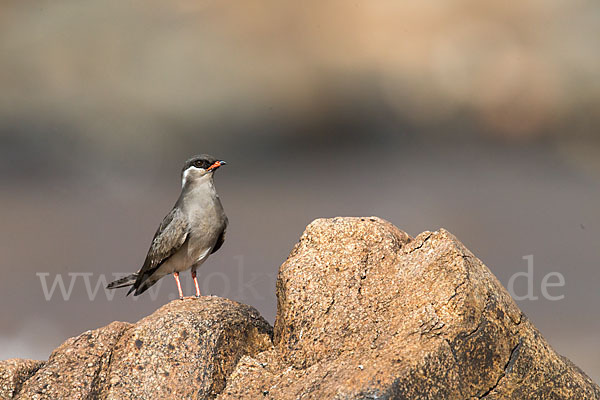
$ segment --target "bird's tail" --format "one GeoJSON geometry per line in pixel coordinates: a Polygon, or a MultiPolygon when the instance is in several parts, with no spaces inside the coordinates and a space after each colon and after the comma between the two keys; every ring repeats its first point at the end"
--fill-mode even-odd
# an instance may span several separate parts
{"type": "Polygon", "coordinates": [[[136,282],[138,275],[139,274],[135,273],[130,275],[114,281],[108,284],[106,288],[109,289],[113,289],[131,286],[132,285],[136,282]]]}

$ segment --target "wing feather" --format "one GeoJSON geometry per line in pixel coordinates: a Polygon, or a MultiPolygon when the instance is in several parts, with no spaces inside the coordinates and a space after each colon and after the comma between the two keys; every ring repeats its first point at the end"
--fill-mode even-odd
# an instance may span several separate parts
{"type": "Polygon", "coordinates": [[[161,264],[174,254],[184,244],[187,239],[189,231],[189,227],[186,219],[177,206],[165,217],[154,235],[151,245],[143,265],[138,273],[138,277],[135,283],[131,286],[130,292],[141,286],[143,282],[159,268],[161,264]]]}
{"type": "Polygon", "coordinates": [[[225,217],[225,222],[223,226],[223,228],[211,252],[211,254],[212,254],[219,250],[223,244],[225,240],[226,231],[228,223],[227,217],[225,217]]]}

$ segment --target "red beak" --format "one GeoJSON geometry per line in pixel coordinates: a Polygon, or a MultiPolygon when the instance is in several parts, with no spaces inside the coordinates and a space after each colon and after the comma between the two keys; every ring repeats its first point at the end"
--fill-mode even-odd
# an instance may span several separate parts
{"type": "Polygon", "coordinates": [[[210,166],[207,170],[208,171],[215,170],[221,166],[224,165],[226,165],[226,162],[221,160],[219,161],[217,161],[210,166]]]}

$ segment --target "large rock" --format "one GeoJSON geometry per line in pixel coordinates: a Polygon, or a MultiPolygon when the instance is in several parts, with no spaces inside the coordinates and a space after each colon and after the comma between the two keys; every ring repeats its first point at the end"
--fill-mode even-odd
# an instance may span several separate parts
{"type": "Polygon", "coordinates": [[[253,308],[229,300],[212,297],[203,297],[198,299],[175,300],[135,324],[117,322],[68,340],[53,352],[48,361],[20,386],[14,385],[13,390],[17,399],[147,399],[172,398],[205,399],[213,398],[224,388],[227,377],[243,355],[253,355],[271,346],[272,327],[253,308]]]}
{"type": "Polygon", "coordinates": [[[271,346],[272,327],[252,308],[229,300],[213,297],[183,301],[177,300],[138,322],[135,327],[127,331],[114,349],[113,359],[108,370],[106,382],[100,387],[107,399],[153,399],[157,398],[198,399],[214,398],[224,387],[227,378],[243,355],[253,355],[271,346]]]}
{"type": "Polygon", "coordinates": [[[335,218],[313,221],[280,269],[277,284],[278,311],[274,331],[251,307],[213,297],[173,301],[135,324],[117,322],[71,339],[54,351],[47,363],[12,359],[0,363],[0,399],[158,399],[162,398],[225,399],[600,399],[600,388],[568,360],[556,353],[519,309],[491,272],[451,234],[444,230],[423,233],[414,239],[379,218],[335,218]]]}
{"type": "Polygon", "coordinates": [[[426,232],[413,239],[387,222],[377,218],[336,218],[316,220],[308,227],[286,262],[281,266],[277,282],[278,307],[273,348],[257,355],[243,357],[219,399],[485,399],[599,399],[600,389],[583,372],[553,350],[519,309],[488,268],[447,231],[426,232]]]}

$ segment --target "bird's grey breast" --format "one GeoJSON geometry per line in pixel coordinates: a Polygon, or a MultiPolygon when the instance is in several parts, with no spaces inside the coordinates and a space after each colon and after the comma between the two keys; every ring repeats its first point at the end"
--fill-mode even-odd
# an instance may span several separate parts
{"type": "Polygon", "coordinates": [[[210,251],[214,246],[227,223],[227,219],[222,205],[211,180],[191,187],[184,195],[182,199],[182,207],[188,221],[189,228],[188,251],[192,257],[198,258],[207,251],[210,251]]]}

